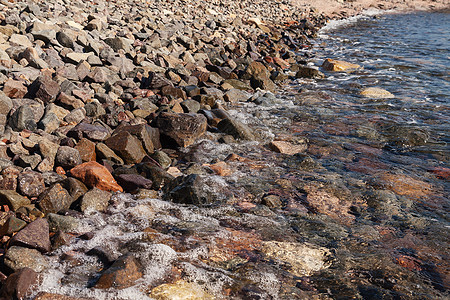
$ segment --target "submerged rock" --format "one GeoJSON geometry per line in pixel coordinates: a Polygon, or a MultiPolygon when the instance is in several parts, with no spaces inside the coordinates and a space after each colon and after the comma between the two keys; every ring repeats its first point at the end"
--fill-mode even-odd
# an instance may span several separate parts
{"type": "Polygon", "coordinates": [[[361,69],[361,66],[357,64],[350,63],[345,61],[336,60],[327,58],[322,64],[322,68],[327,71],[333,71],[337,72],[346,71],[351,71],[359,69],[361,69]]]}
{"type": "Polygon", "coordinates": [[[394,98],[395,96],[391,93],[388,91],[381,88],[375,87],[368,87],[370,88],[366,88],[360,92],[360,96],[361,95],[367,98],[394,98]]]}
{"type": "Polygon", "coordinates": [[[139,262],[131,255],[125,255],[120,257],[113,263],[111,267],[106,270],[100,277],[95,286],[96,288],[103,289],[111,288],[122,289],[129,287],[135,284],[135,282],[143,276],[142,269],[139,262]]]}
{"type": "Polygon", "coordinates": [[[152,290],[149,296],[155,299],[160,300],[185,299],[194,299],[211,300],[215,298],[203,290],[198,284],[194,283],[190,283],[180,280],[172,284],[163,284],[156,287],[152,290]]]}

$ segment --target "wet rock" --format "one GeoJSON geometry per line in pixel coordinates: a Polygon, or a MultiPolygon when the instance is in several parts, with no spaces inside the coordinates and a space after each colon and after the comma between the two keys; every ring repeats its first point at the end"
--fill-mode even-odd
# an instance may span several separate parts
{"type": "Polygon", "coordinates": [[[105,211],[108,206],[109,201],[111,197],[111,193],[94,187],[94,188],[86,193],[82,196],[81,201],[80,207],[81,211],[85,213],[89,213],[93,211],[105,211]]]}
{"type": "Polygon", "coordinates": [[[293,144],[289,142],[283,141],[273,141],[269,144],[269,148],[274,151],[280,153],[284,154],[293,155],[299,153],[301,153],[307,150],[307,146],[306,143],[300,144],[293,144]]]}
{"type": "Polygon", "coordinates": [[[70,170],[71,175],[76,178],[83,182],[87,186],[91,188],[96,187],[101,190],[114,192],[117,191],[123,192],[123,189],[117,183],[109,171],[103,166],[96,162],[86,162],[70,170]]]}
{"type": "Polygon", "coordinates": [[[3,205],[8,205],[9,209],[13,211],[15,211],[19,209],[19,208],[23,206],[31,204],[30,200],[20,195],[16,192],[12,190],[0,190],[0,203],[3,205]]]}
{"type": "Polygon", "coordinates": [[[60,231],[65,232],[75,232],[75,233],[79,230],[81,223],[78,219],[70,216],[59,215],[57,214],[51,213],[47,215],[47,218],[49,226],[49,230],[52,232],[56,232],[60,231]]]}
{"type": "Polygon", "coordinates": [[[406,196],[414,198],[420,198],[427,197],[433,194],[433,186],[428,183],[411,177],[406,175],[398,174],[385,173],[380,175],[378,179],[379,183],[383,186],[389,189],[395,193],[399,195],[406,196]]]}
{"type": "Polygon", "coordinates": [[[360,92],[360,96],[361,95],[367,98],[379,98],[377,99],[384,98],[394,98],[395,96],[391,93],[388,91],[381,88],[375,87],[368,87],[370,88],[366,88],[360,92]]]}
{"type": "Polygon", "coordinates": [[[60,146],[57,151],[55,160],[56,164],[65,168],[72,168],[82,163],[82,160],[79,152],[77,149],[67,146],[60,146]]]}
{"type": "Polygon", "coordinates": [[[48,267],[48,262],[46,258],[38,251],[34,249],[30,249],[22,247],[16,246],[11,246],[7,251],[4,258],[4,262],[6,266],[14,271],[18,271],[24,268],[29,268],[37,272],[41,272],[48,267]]]}
{"type": "Polygon", "coordinates": [[[21,194],[30,197],[36,197],[40,195],[44,191],[45,187],[44,180],[42,174],[37,172],[31,171],[27,171],[21,173],[18,178],[18,189],[21,194]]]}
{"type": "Polygon", "coordinates": [[[331,59],[328,58],[323,62],[322,67],[324,70],[329,71],[334,71],[338,72],[345,71],[351,71],[359,69],[361,69],[361,66],[359,65],[343,61],[331,59]]]}
{"type": "Polygon", "coordinates": [[[7,220],[0,228],[0,234],[1,236],[6,235],[11,235],[19,231],[27,225],[28,224],[24,221],[15,217],[16,216],[10,216],[7,220]]]}
{"type": "Polygon", "coordinates": [[[31,268],[25,267],[15,272],[8,277],[1,290],[0,295],[6,299],[24,299],[32,293],[37,286],[39,282],[38,274],[31,268]]]}
{"type": "Polygon", "coordinates": [[[157,120],[157,125],[161,133],[173,140],[178,146],[182,147],[186,147],[194,143],[196,139],[203,135],[206,131],[207,126],[207,122],[206,118],[202,115],[198,114],[187,114],[183,113],[179,114],[169,113],[161,113],[157,120]]]}
{"type": "Polygon", "coordinates": [[[295,77],[298,78],[306,78],[317,79],[321,79],[325,77],[325,75],[317,69],[313,67],[307,66],[303,66],[299,65],[299,69],[296,73],[295,77]]]}
{"type": "Polygon", "coordinates": [[[194,283],[190,283],[180,280],[171,284],[163,284],[156,287],[151,291],[150,296],[151,297],[158,300],[185,299],[201,299],[205,300],[214,299],[214,297],[203,290],[198,284],[194,283]]]}
{"type": "Polygon", "coordinates": [[[135,282],[143,276],[142,269],[139,262],[131,255],[125,255],[120,257],[113,263],[111,267],[106,270],[101,276],[97,282],[95,288],[105,289],[113,287],[117,289],[123,289],[131,286],[135,284],[135,282]]]}
{"type": "Polygon", "coordinates": [[[250,140],[255,140],[256,138],[252,131],[248,126],[237,120],[229,118],[225,118],[217,124],[217,128],[221,131],[228,134],[232,135],[233,137],[237,139],[250,140]]]}
{"type": "Polygon", "coordinates": [[[150,180],[140,175],[136,174],[119,174],[121,175],[116,176],[117,181],[123,188],[126,192],[128,192],[132,193],[138,190],[139,188],[150,189],[152,188],[153,182],[150,180]]]}
{"type": "Polygon", "coordinates": [[[20,81],[9,79],[4,84],[3,91],[6,96],[10,98],[23,98],[26,94],[28,90],[27,87],[25,87],[21,81],[20,81]]]}
{"type": "Polygon", "coordinates": [[[313,273],[329,267],[331,264],[327,261],[330,254],[327,248],[312,246],[314,245],[288,242],[269,241],[267,242],[263,242],[262,252],[270,258],[279,260],[289,264],[289,271],[296,276],[309,276],[313,273]]]}
{"type": "Polygon", "coordinates": [[[66,189],[64,189],[60,183],[57,183],[52,185],[52,186],[48,188],[39,196],[38,205],[41,211],[46,215],[50,213],[56,213],[60,211],[64,211],[69,209],[74,200],[66,189]]]}
{"type": "Polygon", "coordinates": [[[14,235],[10,241],[10,246],[17,246],[35,249],[43,253],[49,252],[51,249],[51,245],[49,237],[49,225],[46,219],[40,218],[29,224],[15,235],[14,235]]]}
{"type": "Polygon", "coordinates": [[[63,295],[59,294],[44,292],[39,292],[34,299],[35,300],[95,300],[92,298],[84,298],[68,296],[63,295]]]}
{"type": "Polygon", "coordinates": [[[108,147],[116,152],[123,159],[126,164],[140,163],[146,155],[146,153],[142,146],[142,144],[138,138],[131,134],[127,131],[120,131],[106,140],[105,143],[108,147]]]}

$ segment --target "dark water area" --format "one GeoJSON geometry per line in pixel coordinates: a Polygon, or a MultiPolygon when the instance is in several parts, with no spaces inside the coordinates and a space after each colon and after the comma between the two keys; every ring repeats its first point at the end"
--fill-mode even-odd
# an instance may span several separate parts
{"type": "Polygon", "coordinates": [[[51,267],[44,275],[40,290],[101,299],[159,299],[153,291],[167,289],[171,283],[182,293],[187,293],[196,299],[447,299],[450,285],[449,231],[450,161],[450,16],[442,13],[419,13],[404,15],[393,14],[355,19],[334,28],[330,26],[322,31],[313,52],[315,65],[320,66],[326,57],[360,64],[364,69],[353,72],[326,72],[323,80],[300,79],[286,86],[279,94],[261,93],[254,100],[229,108],[229,113],[253,128],[262,141],[221,144],[206,138],[184,152],[195,164],[185,165],[180,161],[176,166],[184,172],[201,173],[202,166],[220,163],[228,175],[220,176],[206,172],[201,193],[222,202],[218,205],[200,207],[173,203],[145,195],[117,194],[105,214],[96,212],[83,218],[84,230],[97,233],[91,240],[78,240],[55,251],[51,267]],[[144,276],[135,286],[121,290],[99,290],[91,287],[91,282],[97,278],[104,267],[97,258],[83,254],[94,247],[106,247],[113,258],[129,252],[142,262],[144,276]],[[284,141],[303,149],[294,155],[275,153],[267,145],[270,140],[284,141]],[[381,87],[395,96],[387,99],[361,97],[360,91],[368,87],[381,87]],[[77,263],[58,259],[65,253],[71,253],[77,263]]]}

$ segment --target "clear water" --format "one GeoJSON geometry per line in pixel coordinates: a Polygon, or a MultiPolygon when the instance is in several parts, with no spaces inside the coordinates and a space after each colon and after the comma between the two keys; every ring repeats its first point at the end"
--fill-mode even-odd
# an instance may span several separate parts
{"type": "MultiPolygon", "coordinates": [[[[449,296],[449,209],[450,75],[450,19],[448,14],[419,13],[362,18],[350,24],[323,31],[315,49],[315,64],[320,65],[325,57],[350,61],[364,66],[363,70],[351,73],[328,73],[325,80],[300,80],[288,86],[276,97],[267,99],[260,104],[248,103],[230,109],[230,113],[255,128],[264,140],[274,139],[307,143],[308,149],[300,155],[284,155],[268,150],[265,142],[224,145],[205,139],[184,153],[199,164],[213,163],[233,153],[241,156],[240,160],[227,160],[232,175],[224,177],[210,174],[209,194],[227,195],[229,201],[216,206],[201,208],[176,204],[156,199],[139,199],[127,194],[117,195],[106,213],[98,213],[85,217],[80,232],[95,231],[95,237],[88,241],[77,239],[50,255],[51,267],[44,275],[40,290],[99,299],[149,299],[153,288],[164,283],[173,283],[180,279],[192,283],[216,299],[443,299],[449,296]],[[100,290],[91,286],[105,267],[101,261],[85,253],[95,247],[106,247],[113,258],[128,252],[137,257],[143,266],[144,277],[131,288],[100,290]],[[382,87],[395,95],[393,99],[369,99],[359,96],[360,89],[372,86],[382,87]],[[261,199],[267,195],[278,196],[282,204],[273,208],[263,205],[261,199]]],[[[179,169],[186,167],[180,162],[179,169]]]]}

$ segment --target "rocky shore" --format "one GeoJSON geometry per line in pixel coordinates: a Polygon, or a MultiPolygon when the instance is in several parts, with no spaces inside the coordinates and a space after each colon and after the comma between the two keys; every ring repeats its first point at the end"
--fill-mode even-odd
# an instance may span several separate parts
{"type": "MultiPolygon", "coordinates": [[[[257,216],[271,216],[271,210],[283,207],[296,212],[315,211],[348,226],[355,217],[350,211],[361,203],[314,184],[301,187],[309,197],[310,207],[281,202],[295,196],[232,188],[224,181],[244,165],[256,172],[266,167],[251,159],[251,147],[258,148],[266,156],[279,155],[294,156],[305,152],[308,141],[293,137],[276,136],[236,113],[246,102],[256,106],[276,100],[274,94],[297,78],[324,78],[324,73],[359,68],[359,66],[340,61],[326,60],[321,69],[308,65],[310,42],[328,19],[345,17],[359,10],[327,12],[284,1],[144,1],[124,0],[95,2],[50,0],[33,2],[5,1],[0,2],[0,210],[1,251],[0,274],[2,299],[87,299],[63,293],[38,292],[43,279],[40,275],[56,260],[72,268],[89,269],[85,278],[72,277],[67,282],[68,287],[78,280],[97,298],[96,290],[125,290],[137,285],[144,294],[157,299],[173,299],[174,295],[191,295],[189,299],[206,299],[230,297],[247,298],[263,293],[260,288],[243,280],[207,290],[185,278],[189,268],[171,265],[177,253],[187,253],[207,239],[209,231],[226,233],[216,238],[203,262],[211,268],[236,269],[238,265],[259,260],[283,261],[287,266],[285,299],[292,293],[301,298],[316,296],[317,292],[309,287],[307,276],[330,266],[330,252],[327,248],[291,240],[278,241],[274,236],[257,236],[251,231],[242,231],[226,216],[214,215],[220,207],[235,207],[240,213],[252,211],[257,216]],[[101,242],[103,238],[114,238],[102,222],[87,224],[86,217],[112,219],[119,211],[129,213],[128,230],[139,229],[144,235],[117,245],[117,249],[88,245],[101,242]],[[194,215],[192,223],[178,230],[160,221],[140,229],[139,220],[177,217],[183,221],[183,214],[194,215]],[[161,276],[144,284],[142,280],[150,277],[148,264],[161,264],[161,276]],[[122,193],[133,194],[133,199],[155,199],[147,203],[131,204],[122,193]],[[75,243],[85,244],[75,251],[63,248],[75,243]],[[141,253],[160,253],[158,258],[145,258],[141,253]],[[95,258],[91,266],[78,255],[95,258]],[[248,153],[242,153],[241,143],[251,145],[248,153]],[[184,210],[171,203],[188,204],[184,210]]],[[[368,89],[361,92],[366,97],[392,98],[388,91],[368,89]]],[[[407,189],[427,195],[430,189],[412,179],[407,189]]],[[[302,163],[305,169],[316,168],[314,161],[305,156],[302,163]]],[[[381,179],[391,183],[396,180],[387,175],[381,179]]],[[[253,278],[244,269],[241,278],[253,278]]],[[[114,299],[131,299],[117,293],[114,299]]],[[[290,184],[280,178],[279,185],[290,184]]]]}

